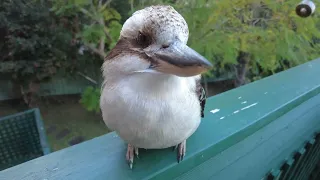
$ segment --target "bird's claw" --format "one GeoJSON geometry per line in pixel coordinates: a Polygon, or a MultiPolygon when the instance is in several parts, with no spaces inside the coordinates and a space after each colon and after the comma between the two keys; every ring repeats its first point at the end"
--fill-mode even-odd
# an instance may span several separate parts
{"type": "Polygon", "coordinates": [[[176,146],[175,145],[175,150],[176,148],[178,149],[177,152],[177,160],[179,164],[183,159],[186,153],[186,141],[183,141],[183,142],[176,146]]]}
{"type": "Polygon", "coordinates": [[[134,150],[136,156],[139,160],[139,152],[138,149],[140,149],[135,147],[134,150]]]}
{"type": "MultiPolygon", "coordinates": [[[[130,169],[134,168],[133,167],[134,157],[135,155],[138,159],[139,157],[139,148],[133,146],[129,144],[128,144],[127,148],[126,159],[129,165],[130,169]]],[[[186,153],[186,141],[183,141],[183,142],[173,147],[173,151],[176,150],[177,150],[177,160],[179,164],[182,160],[183,160],[186,153]]]]}
{"type": "Polygon", "coordinates": [[[134,168],[133,167],[134,156],[135,154],[138,159],[138,153],[139,155],[138,148],[135,147],[129,144],[128,144],[127,148],[126,159],[129,165],[130,169],[134,168]]]}

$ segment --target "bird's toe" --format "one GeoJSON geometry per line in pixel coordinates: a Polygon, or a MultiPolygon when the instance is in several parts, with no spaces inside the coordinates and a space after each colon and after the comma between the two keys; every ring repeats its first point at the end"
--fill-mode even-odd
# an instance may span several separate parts
{"type": "Polygon", "coordinates": [[[186,140],[184,141],[183,142],[179,144],[177,148],[178,148],[177,153],[177,160],[179,164],[183,159],[185,155],[186,151],[186,140]]]}
{"type": "Polygon", "coordinates": [[[130,169],[134,168],[133,167],[134,155],[136,155],[138,159],[138,148],[133,146],[130,144],[128,144],[127,148],[126,159],[129,165],[130,169]]]}

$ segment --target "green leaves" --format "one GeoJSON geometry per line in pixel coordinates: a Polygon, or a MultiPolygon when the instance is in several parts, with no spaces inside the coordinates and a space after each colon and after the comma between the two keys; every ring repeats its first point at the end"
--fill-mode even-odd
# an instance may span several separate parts
{"type": "Polygon", "coordinates": [[[92,52],[97,53],[101,56],[103,56],[107,50],[111,49],[115,44],[118,39],[121,28],[121,24],[119,23],[121,19],[121,15],[114,8],[110,7],[108,1],[86,0],[76,0],[68,1],[62,0],[54,1],[52,10],[62,17],[66,16],[71,17],[76,17],[78,25],[76,34],[78,39],[82,41],[85,45],[89,46],[92,52]]]}
{"type": "Polygon", "coordinates": [[[121,20],[121,16],[115,9],[111,8],[105,8],[102,10],[99,11],[101,12],[103,16],[105,21],[109,21],[114,20],[119,21],[121,20]]]}
{"type": "Polygon", "coordinates": [[[109,45],[109,49],[112,49],[114,47],[118,40],[120,35],[120,33],[122,26],[118,21],[112,21],[110,24],[110,26],[108,30],[108,31],[110,35],[112,40],[110,44],[109,45]]]}
{"type": "Polygon", "coordinates": [[[145,1],[141,0],[135,3],[136,10],[152,4],[168,4],[173,5],[178,12],[181,13],[188,23],[190,35],[188,42],[190,46],[210,60],[211,60],[215,67],[212,73],[224,76],[234,70],[231,67],[238,64],[239,52],[245,52],[250,54],[248,78],[252,80],[258,79],[271,74],[297,65],[320,56],[319,48],[320,44],[316,39],[320,39],[320,20],[319,16],[316,12],[314,17],[306,18],[300,18],[295,13],[295,8],[298,2],[294,0],[282,1],[266,0],[262,2],[254,0],[244,0],[204,1],[192,0],[187,1],[181,0],[172,1],[162,0],[145,1]]]}
{"type": "Polygon", "coordinates": [[[223,1],[197,2],[190,0],[188,4],[183,1],[177,1],[175,5],[176,9],[184,16],[189,26],[190,32],[189,42],[192,47],[207,57],[214,64],[218,66],[217,69],[223,69],[227,74],[230,66],[238,64],[237,59],[240,51],[246,52],[250,54],[250,65],[254,68],[250,68],[249,79],[258,79],[254,76],[260,77],[261,74],[268,75],[279,70],[288,68],[281,63],[285,60],[289,62],[290,67],[297,65],[320,56],[320,51],[315,48],[320,46],[312,42],[314,38],[320,38],[320,19],[316,13],[314,18],[301,18],[296,15],[294,11],[297,2],[293,0],[278,2],[271,0],[267,0],[262,3],[252,0],[227,0],[223,1]]]}
{"type": "Polygon", "coordinates": [[[3,38],[0,42],[0,55],[2,58],[0,61],[0,75],[1,77],[5,76],[13,80],[23,83],[28,84],[29,81],[42,81],[49,77],[51,77],[57,73],[58,69],[67,68],[73,65],[63,63],[64,66],[56,67],[55,64],[63,62],[74,57],[75,47],[70,44],[72,36],[70,32],[65,31],[54,15],[51,14],[48,10],[50,6],[44,2],[41,2],[36,0],[27,2],[19,0],[6,0],[0,4],[0,8],[4,12],[0,14],[2,21],[0,30],[3,38]]]}
{"type": "Polygon", "coordinates": [[[98,24],[95,24],[90,26],[84,24],[83,31],[81,31],[78,37],[81,37],[84,42],[88,44],[93,43],[98,43],[101,39],[101,38],[105,39],[104,28],[104,26],[98,24]]]}
{"type": "MultiPolygon", "coordinates": [[[[107,51],[114,47],[119,37],[120,32],[122,25],[120,24],[121,16],[117,11],[108,4],[109,1],[85,0],[76,0],[68,1],[62,0],[54,1],[54,7],[52,10],[57,13],[61,17],[67,17],[69,21],[73,22],[72,26],[74,26],[69,30],[76,35],[76,39],[80,41],[80,44],[84,44],[91,52],[86,54],[91,56],[86,56],[87,60],[83,61],[83,68],[85,69],[88,63],[92,63],[96,65],[100,68],[104,57],[107,51]],[[100,56],[100,61],[96,62],[93,62],[94,58],[91,54],[92,52],[96,54],[100,56]]],[[[92,87],[88,87],[82,94],[81,103],[88,111],[92,111],[99,112],[99,104],[100,90],[92,87]]]]}
{"type": "Polygon", "coordinates": [[[86,89],[83,93],[81,97],[80,103],[89,111],[92,112],[97,112],[97,114],[100,110],[99,102],[100,98],[100,89],[90,86],[86,88],[86,89]]]}

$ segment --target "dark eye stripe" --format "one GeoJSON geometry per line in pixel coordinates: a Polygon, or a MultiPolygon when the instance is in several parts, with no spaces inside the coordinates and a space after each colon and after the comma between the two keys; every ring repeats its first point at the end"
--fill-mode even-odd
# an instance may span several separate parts
{"type": "Polygon", "coordinates": [[[145,35],[140,32],[139,33],[137,39],[138,44],[142,46],[144,48],[149,46],[150,44],[150,38],[149,40],[148,36],[145,35]]]}

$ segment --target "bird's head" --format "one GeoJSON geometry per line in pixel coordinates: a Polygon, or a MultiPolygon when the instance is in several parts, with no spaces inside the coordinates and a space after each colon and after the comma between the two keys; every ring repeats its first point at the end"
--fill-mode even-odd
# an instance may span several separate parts
{"type": "Polygon", "coordinates": [[[108,54],[105,61],[108,65],[116,66],[114,71],[130,74],[135,73],[155,73],[170,74],[184,77],[188,77],[198,75],[206,71],[212,67],[212,65],[208,60],[186,45],[189,34],[188,25],[182,16],[171,6],[151,6],[135,12],[124,24],[121,31],[119,40],[113,49],[108,54]]]}

